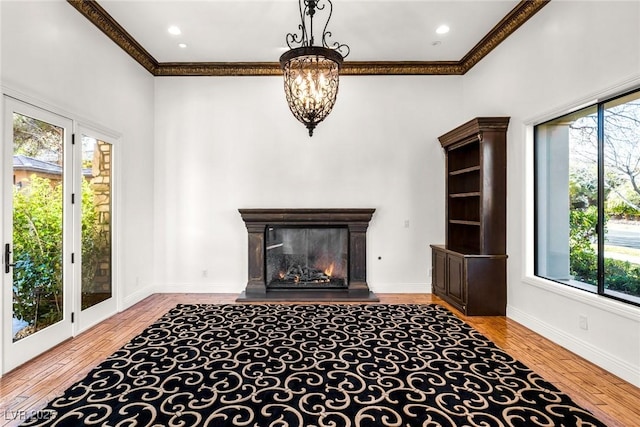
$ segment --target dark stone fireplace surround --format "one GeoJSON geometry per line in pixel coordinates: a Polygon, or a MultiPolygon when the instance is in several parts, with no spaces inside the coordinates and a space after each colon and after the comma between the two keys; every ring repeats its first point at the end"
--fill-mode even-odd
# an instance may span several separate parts
{"type": "Polygon", "coordinates": [[[369,289],[366,278],[366,232],[375,209],[238,209],[248,231],[248,282],[245,290],[236,300],[245,302],[258,301],[380,301],[369,289]],[[347,289],[275,289],[267,287],[265,255],[265,234],[268,226],[284,226],[307,227],[328,226],[347,227],[349,236],[348,283],[347,289]]]}

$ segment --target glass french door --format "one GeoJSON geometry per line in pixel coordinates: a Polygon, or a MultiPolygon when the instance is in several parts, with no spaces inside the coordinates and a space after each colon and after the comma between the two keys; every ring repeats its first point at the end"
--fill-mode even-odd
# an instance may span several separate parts
{"type": "Polygon", "coordinates": [[[80,201],[76,205],[76,216],[80,221],[75,247],[79,248],[79,261],[76,265],[76,282],[80,284],[78,330],[83,330],[114,314],[117,310],[114,285],[113,244],[114,217],[113,212],[114,200],[113,185],[114,181],[113,170],[114,149],[109,136],[102,135],[100,132],[80,126],[77,130],[75,147],[81,160],[77,165],[78,169],[74,175],[81,178],[76,181],[75,193],[80,195],[80,201]]]}
{"type": "Polygon", "coordinates": [[[3,307],[2,373],[6,372],[115,313],[117,309],[114,284],[113,245],[114,216],[113,211],[113,166],[114,150],[110,137],[83,126],[75,126],[72,120],[8,97],[4,97],[4,135],[2,147],[2,238],[3,260],[2,271],[3,307]]]}
{"type": "Polygon", "coordinates": [[[3,373],[8,371],[68,338],[73,334],[72,316],[73,308],[72,265],[73,261],[72,236],[73,211],[71,202],[72,180],[70,169],[72,162],[72,120],[21,102],[9,97],[4,97],[3,179],[3,298],[3,373]]]}

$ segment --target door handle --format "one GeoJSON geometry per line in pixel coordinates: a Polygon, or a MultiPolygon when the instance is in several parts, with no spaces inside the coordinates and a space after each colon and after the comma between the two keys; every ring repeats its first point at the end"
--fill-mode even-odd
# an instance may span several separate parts
{"type": "Polygon", "coordinates": [[[4,262],[5,266],[5,273],[9,273],[10,272],[10,268],[15,266],[17,264],[13,263],[10,263],[11,258],[10,256],[11,252],[9,243],[5,244],[4,262]]]}

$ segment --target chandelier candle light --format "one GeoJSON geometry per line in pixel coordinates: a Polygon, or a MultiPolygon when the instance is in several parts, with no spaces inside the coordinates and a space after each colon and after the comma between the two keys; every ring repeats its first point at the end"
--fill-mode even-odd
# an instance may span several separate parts
{"type": "Polygon", "coordinates": [[[298,27],[299,33],[289,33],[286,37],[287,46],[291,49],[280,56],[280,64],[283,70],[286,99],[290,109],[296,119],[305,125],[309,131],[309,136],[313,136],[313,131],[316,126],[329,115],[335,103],[339,84],[339,72],[344,59],[349,53],[350,49],[348,45],[328,41],[332,34],[327,29],[333,8],[331,0],[299,0],[299,6],[301,23],[298,27]],[[322,13],[327,15],[321,38],[322,46],[314,46],[313,20],[316,13],[322,13]]]}

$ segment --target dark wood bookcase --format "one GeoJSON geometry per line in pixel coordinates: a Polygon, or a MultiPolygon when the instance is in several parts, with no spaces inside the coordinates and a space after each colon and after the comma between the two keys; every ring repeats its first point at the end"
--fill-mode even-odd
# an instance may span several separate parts
{"type": "Polygon", "coordinates": [[[439,137],[440,142],[446,154],[446,245],[432,245],[433,292],[468,315],[504,315],[506,310],[506,136],[509,117],[478,117],[439,137]]]}

